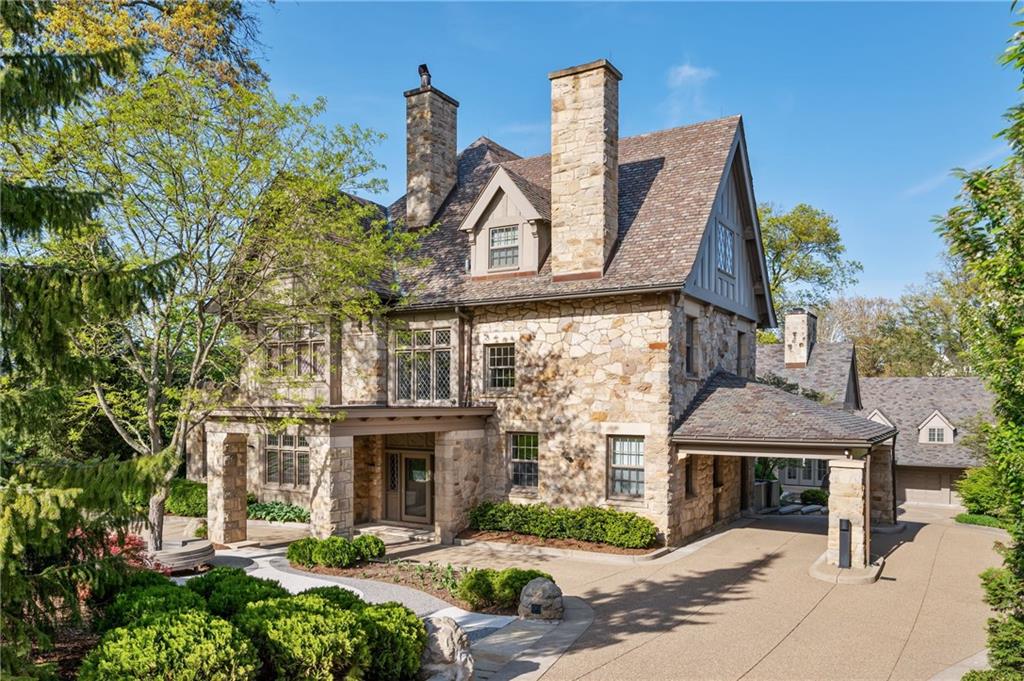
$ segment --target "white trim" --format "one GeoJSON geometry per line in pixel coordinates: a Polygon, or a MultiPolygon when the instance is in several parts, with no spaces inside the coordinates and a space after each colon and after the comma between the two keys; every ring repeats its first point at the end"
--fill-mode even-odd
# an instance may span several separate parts
{"type": "Polygon", "coordinates": [[[925,427],[937,416],[951,431],[955,432],[956,428],[940,411],[936,409],[923,421],[917,426],[919,432],[925,427]]]}
{"type": "Polygon", "coordinates": [[[876,408],[866,417],[870,420],[887,425],[891,427],[895,425],[892,421],[887,418],[881,410],[876,408]]]}
{"type": "Polygon", "coordinates": [[[519,211],[524,221],[543,219],[539,212],[529,201],[511,178],[506,170],[499,166],[477,198],[468,214],[459,227],[460,231],[474,232],[477,225],[499,189],[505,193],[513,204],[519,211]]]}

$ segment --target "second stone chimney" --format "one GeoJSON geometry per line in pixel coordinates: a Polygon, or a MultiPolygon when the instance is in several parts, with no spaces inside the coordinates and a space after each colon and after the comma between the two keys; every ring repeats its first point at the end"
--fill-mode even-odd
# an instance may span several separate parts
{"type": "Polygon", "coordinates": [[[552,95],[551,164],[551,260],[553,280],[562,281],[601,277],[618,234],[618,85],[623,76],[609,61],[603,59],[550,73],[552,95]]]}
{"type": "Polygon", "coordinates": [[[812,349],[816,341],[816,331],[817,317],[812,313],[800,308],[795,308],[786,313],[784,327],[784,363],[786,368],[803,368],[807,366],[812,349]]]}
{"type": "Polygon", "coordinates": [[[457,101],[431,85],[431,77],[427,65],[419,65],[420,87],[404,92],[407,103],[407,171],[406,224],[412,227],[420,227],[430,224],[457,181],[457,101]]]}

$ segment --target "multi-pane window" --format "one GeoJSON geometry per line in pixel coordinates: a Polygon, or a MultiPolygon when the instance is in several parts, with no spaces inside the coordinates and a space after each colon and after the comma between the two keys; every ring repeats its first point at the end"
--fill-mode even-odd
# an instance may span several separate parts
{"type": "Polygon", "coordinates": [[[941,443],[945,441],[945,429],[940,427],[936,428],[928,427],[928,442],[941,443]]]}
{"type": "Polygon", "coordinates": [[[495,390],[503,390],[515,388],[515,357],[514,344],[509,343],[505,344],[485,345],[485,356],[486,382],[487,388],[495,390]]]}
{"type": "Polygon", "coordinates": [[[489,232],[489,269],[511,268],[518,266],[519,251],[518,244],[518,226],[512,226],[491,228],[489,232]]]}
{"type": "Polygon", "coordinates": [[[267,369],[288,376],[307,376],[322,380],[326,378],[326,342],[323,324],[290,324],[278,327],[268,334],[265,343],[266,347],[267,369]]]}
{"type": "Polygon", "coordinates": [[[716,242],[717,266],[719,270],[730,275],[734,275],[735,261],[735,252],[734,233],[724,224],[718,221],[717,226],[717,237],[716,242]]]}
{"type": "Polygon", "coordinates": [[[538,463],[539,439],[537,433],[510,433],[508,437],[511,462],[511,476],[513,485],[519,487],[538,487],[538,463]]]}
{"type": "Polygon", "coordinates": [[[267,434],[265,438],[265,483],[297,487],[308,487],[310,479],[309,456],[309,445],[306,437],[302,435],[284,434],[267,434]]]}
{"type": "Polygon", "coordinates": [[[610,495],[617,497],[643,497],[644,491],[644,438],[634,436],[611,436],[609,440],[610,459],[609,474],[610,495]]]}
{"type": "Polygon", "coordinates": [[[695,336],[696,319],[690,316],[686,317],[684,333],[685,353],[685,372],[689,375],[696,375],[695,336]]]}
{"type": "Polygon", "coordinates": [[[433,330],[397,331],[396,336],[396,398],[401,401],[422,401],[447,400],[451,398],[451,347],[452,337],[450,328],[432,329],[433,330]]]}
{"type": "Polygon", "coordinates": [[[801,485],[821,485],[828,471],[828,460],[820,459],[803,459],[801,460],[793,460],[788,463],[785,470],[785,477],[786,481],[801,485]]]}

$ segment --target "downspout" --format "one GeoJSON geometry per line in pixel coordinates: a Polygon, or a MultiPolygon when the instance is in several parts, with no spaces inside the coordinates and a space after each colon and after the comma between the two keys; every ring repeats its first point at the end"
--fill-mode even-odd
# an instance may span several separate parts
{"type": "Polygon", "coordinates": [[[894,525],[898,522],[897,509],[896,465],[896,440],[898,433],[893,435],[891,452],[890,456],[891,460],[891,473],[892,495],[892,521],[894,525]]]}
{"type": "Polygon", "coordinates": [[[459,402],[461,406],[470,406],[472,399],[472,345],[473,315],[456,306],[455,312],[460,321],[459,358],[460,362],[459,394],[459,402]]]}

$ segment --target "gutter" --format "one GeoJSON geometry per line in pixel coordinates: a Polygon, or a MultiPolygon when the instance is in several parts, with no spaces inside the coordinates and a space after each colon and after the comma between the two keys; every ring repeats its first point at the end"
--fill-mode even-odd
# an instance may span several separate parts
{"type": "Polygon", "coordinates": [[[839,448],[859,448],[876,444],[894,436],[898,431],[894,429],[880,436],[865,440],[803,440],[799,441],[770,439],[734,439],[712,438],[689,438],[685,436],[671,436],[670,440],[675,444],[714,445],[733,446],[737,445],[754,446],[772,446],[798,448],[814,448],[818,447],[839,448]]]}

